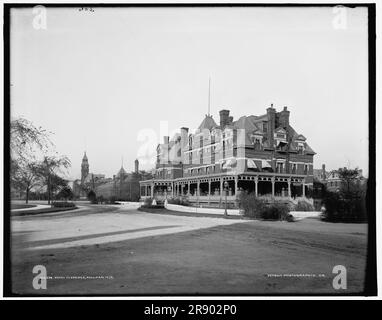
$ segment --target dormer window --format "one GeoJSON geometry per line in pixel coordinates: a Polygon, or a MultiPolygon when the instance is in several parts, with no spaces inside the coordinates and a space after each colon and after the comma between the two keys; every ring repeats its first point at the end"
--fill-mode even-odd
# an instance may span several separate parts
{"type": "Polygon", "coordinates": [[[304,152],[305,148],[304,143],[300,142],[298,142],[298,153],[302,154],[304,152]]]}
{"type": "Polygon", "coordinates": [[[286,136],[286,132],[284,128],[280,128],[280,127],[275,131],[274,136],[276,147],[278,149],[283,149],[287,144],[286,136]]]}
{"type": "Polygon", "coordinates": [[[260,150],[262,149],[263,139],[262,135],[252,134],[251,137],[252,142],[254,146],[255,151],[256,150],[260,150]]]}
{"type": "Polygon", "coordinates": [[[286,138],[285,134],[279,133],[277,133],[276,136],[276,138],[285,139],[286,139],[286,138]]]}

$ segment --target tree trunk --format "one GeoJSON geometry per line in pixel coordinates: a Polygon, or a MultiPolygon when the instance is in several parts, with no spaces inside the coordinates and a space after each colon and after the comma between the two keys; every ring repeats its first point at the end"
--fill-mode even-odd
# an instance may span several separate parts
{"type": "Polygon", "coordinates": [[[51,190],[49,189],[51,189],[50,184],[50,176],[48,176],[47,190],[48,194],[48,204],[50,204],[51,200],[51,193],[50,195],[51,190]]]}
{"type": "Polygon", "coordinates": [[[26,204],[28,204],[29,198],[29,185],[26,189],[26,204]]]}

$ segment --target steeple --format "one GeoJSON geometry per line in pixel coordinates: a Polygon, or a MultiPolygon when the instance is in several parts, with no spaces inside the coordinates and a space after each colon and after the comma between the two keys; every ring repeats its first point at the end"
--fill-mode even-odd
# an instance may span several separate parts
{"type": "Polygon", "coordinates": [[[82,160],[81,169],[81,184],[83,184],[85,180],[89,173],[89,165],[87,156],[85,150],[84,155],[82,160]]]}

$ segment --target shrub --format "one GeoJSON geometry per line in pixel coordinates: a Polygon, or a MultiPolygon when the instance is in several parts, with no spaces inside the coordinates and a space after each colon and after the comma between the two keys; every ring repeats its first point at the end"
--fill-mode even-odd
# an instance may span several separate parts
{"type": "Polygon", "coordinates": [[[239,203],[240,208],[244,210],[244,216],[257,219],[272,220],[281,220],[292,221],[293,217],[289,213],[290,209],[287,204],[279,203],[273,203],[269,204],[265,201],[256,197],[254,193],[247,194],[243,192],[240,196],[239,203]]]}
{"type": "Polygon", "coordinates": [[[145,208],[158,209],[162,208],[163,210],[164,206],[163,204],[152,205],[153,198],[147,198],[144,200],[144,204],[140,207],[145,208]]]}
{"type": "Polygon", "coordinates": [[[294,211],[314,211],[314,206],[311,204],[305,201],[301,200],[299,200],[297,204],[293,207],[294,211]]]}
{"type": "Polygon", "coordinates": [[[96,193],[92,190],[90,191],[89,192],[87,196],[87,198],[92,204],[96,204],[97,202],[97,198],[96,193]]]}
{"type": "Polygon", "coordinates": [[[53,207],[58,208],[64,208],[71,207],[75,207],[75,204],[72,202],[57,202],[57,201],[52,203],[53,207]]]}
{"type": "Polygon", "coordinates": [[[340,193],[327,192],[324,199],[325,211],[323,214],[323,220],[334,222],[363,222],[367,220],[366,207],[365,199],[363,196],[345,197],[340,193]]]}
{"type": "Polygon", "coordinates": [[[287,204],[279,203],[275,203],[268,205],[261,213],[261,218],[265,220],[281,220],[292,221],[293,217],[289,214],[290,210],[289,206],[287,204]]]}
{"type": "Polygon", "coordinates": [[[111,196],[105,200],[105,203],[108,204],[118,204],[116,203],[117,199],[115,196],[111,196]]]}
{"type": "Polygon", "coordinates": [[[241,194],[240,195],[239,202],[239,206],[244,212],[244,216],[245,216],[258,219],[261,218],[261,214],[266,208],[266,202],[263,200],[257,198],[254,193],[246,194],[247,193],[243,193],[241,194]]]}

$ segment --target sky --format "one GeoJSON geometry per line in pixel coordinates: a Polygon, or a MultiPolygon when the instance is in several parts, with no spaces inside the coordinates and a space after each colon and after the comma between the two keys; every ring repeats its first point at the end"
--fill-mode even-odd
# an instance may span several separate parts
{"type": "Polygon", "coordinates": [[[122,164],[127,171],[133,171],[135,158],[140,160],[140,169],[152,169],[153,165],[143,154],[155,155],[156,144],[163,141],[163,135],[171,135],[182,127],[197,128],[208,111],[208,82],[211,77],[211,113],[218,124],[220,109],[229,109],[234,120],[244,115],[262,115],[272,102],[279,112],[286,105],[290,111],[290,123],[298,133],[303,134],[315,152],[314,167],[320,169],[323,163],[330,170],[345,166],[358,167],[368,174],[368,58],[367,9],[361,8],[334,10],[330,7],[308,8],[247,7],[243,8],[95,8],[93,12],[75,8],[46,8],[46,28],[36,28],[37,14],[30,9],[13,9],[11,13],[11,114],[12,118],[23,117],[54,133],[51,138],[58,153],[68,156],[73,164],[67,175],[73,179],[80,177],[81,161],[85,150],[89,160],[90,172],[104,174],[109,177],[117,173],[122,164]]]}

